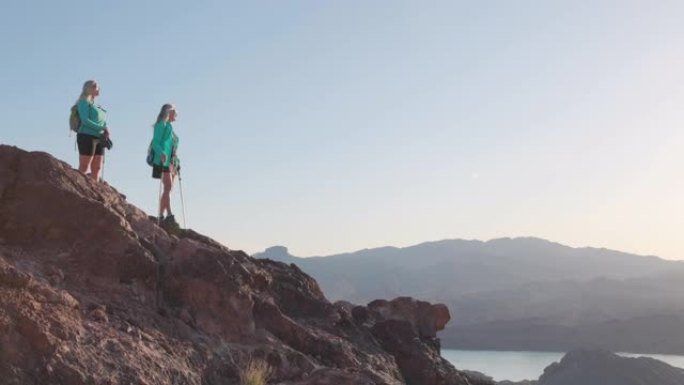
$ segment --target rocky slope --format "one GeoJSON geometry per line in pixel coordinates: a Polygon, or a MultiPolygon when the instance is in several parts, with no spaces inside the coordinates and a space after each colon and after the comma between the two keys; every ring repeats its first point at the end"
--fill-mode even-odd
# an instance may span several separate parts
{"type": "Polygon", "coordinates": [[[379,384],[462,385],[487,383],[470,379],[440,357],[437,334],[451,318],[446,307],[406,298],[373,301],[367,306],[328,302],[315,281],[294,265],[268,260],[256,260],[239,251],[229,249],[191,230],[169,233],[148,219],[145,213],[125,201],[125,197],[106,184],[95,183],[46,153],[31,153],[0,144],[0,376],[3,384],[238,384],[240,371],[251,358],[263,358],[274,368],[271,384],[305,385],[310,384],[379,384]]]}

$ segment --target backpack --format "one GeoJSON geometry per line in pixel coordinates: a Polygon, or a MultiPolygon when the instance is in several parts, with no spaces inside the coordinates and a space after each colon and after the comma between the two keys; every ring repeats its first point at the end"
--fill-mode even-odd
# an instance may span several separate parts
{"type": "Polygon", "coordinates": [[[76,104],[71,107],[69,119],[69,123],[70,131],[77,133],[78,133],[81,124],[80,115],[79,117],[78,111],[77,104],[76,104]]]}
{"type": "Polygon", "coordinates": [[[154,163],[155,153],[151,142],[148,148],[148,151],[146,159],[147,164],[150,166],[154,166],[154,163]]]}

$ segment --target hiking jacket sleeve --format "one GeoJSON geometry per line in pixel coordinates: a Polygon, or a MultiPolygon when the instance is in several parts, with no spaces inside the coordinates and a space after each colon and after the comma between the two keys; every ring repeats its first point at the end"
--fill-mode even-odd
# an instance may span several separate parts
{"type": "Polygon", "coordinates": [[[98,116],[98,120],[92,119],[90,112],[93,107],[91,104],[84,100],[79,100],[77,106],[78,114],[80,119],[81,125],[79,132],[96,136],[102,134],[107,126],[105,121],[99,115],[101,114],[95,114],[98,116]]]}
{"type": "Polygon", "coordinates": [[[152,142],[152,147],[154,151],[155,155],[154,163],[158,165],[168,166],[171,160],[172,147],[173,143],[172,130],[172,126],[166,122],[160,122],[155,124],[154,129],[154,134],[152,142]],[[162,165],[161,158],[161,154],[166,154],[166,161],[162,165]]]}

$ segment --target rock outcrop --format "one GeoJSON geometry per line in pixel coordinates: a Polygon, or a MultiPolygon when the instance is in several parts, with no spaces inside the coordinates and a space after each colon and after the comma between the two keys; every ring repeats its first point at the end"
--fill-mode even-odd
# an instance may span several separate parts
{"type": "Polygon", "coordinates": [[[329,303],[314,280],[295,266],[275,261],[253,259],[241,251],[232,250],[188,229],[170,234],[148,219],[145,213],[125,201],[125,197],[107,184],[96,183],[49,155],[2,145],[0,149],[0,376],[3,384],[238,384],[241,370],[251,358],[264,359],[273,369],[271,384],[301,385],[326,384],[360,384],[473,385],[469,378],[440,357],[437,334],[450,318],[447,307],[403,298],[356,307],[348,303],[329,303]]]}
{"type": "Polygon", "coordinates": [[[684,384],[684,370],[673,367],[665,363],[652,358],[644,357],[631,358],[619,356],[611,352],[599,349],[577,349],[567,353],[560,361],[552,364],[545,369],[543,374],[535,384],[540,385],[639,385],[643,384],[676,385],[684,384]]]}

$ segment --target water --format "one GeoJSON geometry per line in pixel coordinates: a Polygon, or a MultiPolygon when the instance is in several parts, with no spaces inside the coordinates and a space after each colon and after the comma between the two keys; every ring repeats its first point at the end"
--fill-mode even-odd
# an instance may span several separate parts
{"type": "MultiPolygon", "coordinates": [[[[442,356],[453,364],[457,369],[478,371],[491,377],[496,381],[509,380],[513,381],[530,380],[536,380],[547,366],[554,362],[558,362],[566,353],[556,352],[508,351],[473,351],[442,349],[442,356]]],[[[631,353],[618,353],[623,356],[632,357],[645,356],[660,360],[676,367],[684,368],[684,356],[635,354],[631,353]]]]}
{"type": "Polygon", "coordinates": [[[518,381],[526,379],[536,379],[542,374],[544,369],[553,362],[558,361],[563,357],[564,353],[550,352],[522,352],[500,351],[477,351],[451,350],[443,349],[441,354],[446,359],[452,363],[457,369],[464,370],[474,370],[485,374],[497,381],[505,380],[518,381]]]}

